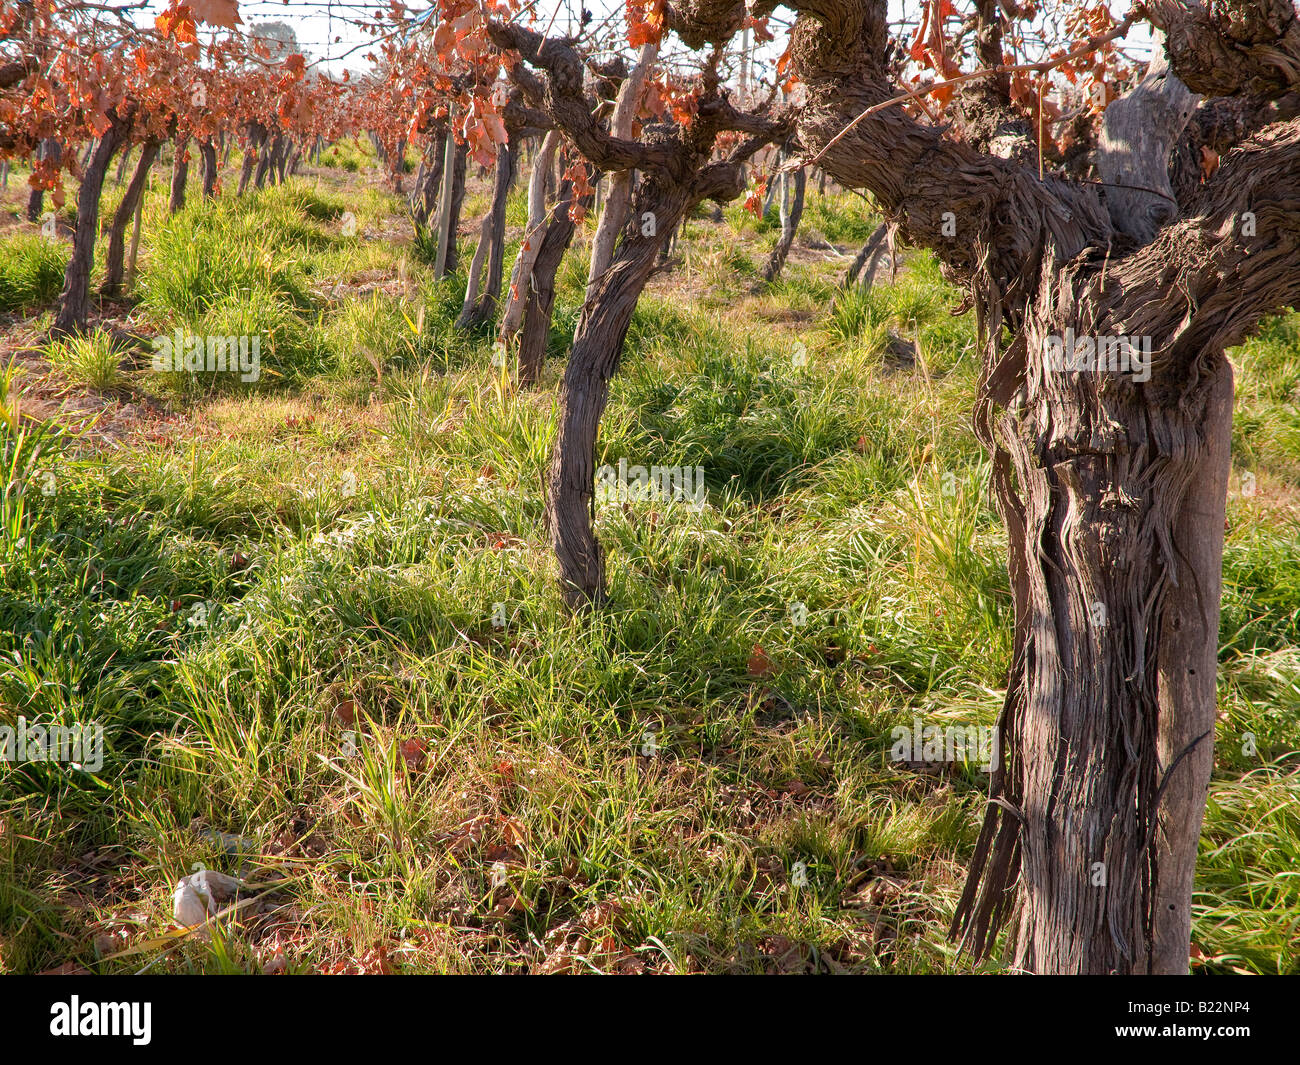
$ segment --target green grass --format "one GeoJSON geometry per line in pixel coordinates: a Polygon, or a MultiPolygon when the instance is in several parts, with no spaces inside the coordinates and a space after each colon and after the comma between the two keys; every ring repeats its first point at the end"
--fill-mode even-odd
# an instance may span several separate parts
{"type": "Polygon", "coordinates": [[[95,332],[53,342],[45,350],[45,355],[53,366],[70,382],[103,392],[110,392],[124,387],[127,379],[123,371],[125,353],[122,346],[105,333],[95,332]]]}
{"type": "MultiPolygon", "coordinates": [[[[743,297],[771,238],[762,228],[690,223],[679,264],[640,301],[602,426],[597,462],[703,466],[709,505],[638,502],[598,510],[612,603],[577,616],[562,607],[550,569],[542,490],[557,419],[553,367],[537,392],[512,394],[489,372],[490,337],[455,332],[464,276],[438,282],[413,248],[340,235],[343,205],[376,229],[404,214],[397,198],[294,184],[153,219],[140,275],[139,331],[265,335],[263,382],[217,388],[126,369],[120,388],[164,392],[185,425],[137,431],[110,449],[39,424],[0,424],[6,480],[0,560],[0,715],[104,725],[108,750],[99,775],[53,764],[0,766],[0,969],[35,972],[71,961],[101,972],[258,972],[281,953],[295,972],[388,966],[413,973],[539,970],[948,972],[965,968],[944,939],[984,804],[986,776],[962,763],[931,775],[889,761],[890,729],[904,722],[991,723],[1010,657],[1010,616],[1002,527],[986,501],[987,463],[968,425],[976,374],[971,320],[947,314],[958,298],[926,255],[912,254],[898,285],[836,296],[837,262],[792,263],[780,284],[743,297]],[[270,911],[209,938],[164,939],[175,882],[197,863],[244,876],[265,892],[270,911]],[[918,344],[915,366],[885,356],[891,331],[918,344]],[[252,855],[227,854],[210,829],[257,841],[252,855]]],[[[1234,483],[1253,470],[1259,490],[1229,501],[1218,746],[1197,886],[1193,934],[1207,972],[1299,972],[1300,533],[1295,520],[1297,319],[1284,318],[1241,350],[1234,483]]],[[[810,195],[809,221],[832,241],[864,241],[875,221],[859,199],[810,195]]],[[[584,237],[559,271],[552,352],[563,353],[585,285],[584,237]]],[[[89,384],[113,351],[98,336],[46,353],[70,379],[89,384]]]]}
{"type": "Polygon", "coordinates": [[[0,311],[21,310],[51,302],[60,292],[69,255],[63,244],[39,236],[27,234],[9,238],[3,245],[3,253],[0,257],[0,311]]]}

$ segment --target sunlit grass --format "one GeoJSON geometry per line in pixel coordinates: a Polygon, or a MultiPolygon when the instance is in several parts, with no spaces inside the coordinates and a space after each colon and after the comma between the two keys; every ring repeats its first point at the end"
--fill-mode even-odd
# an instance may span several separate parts
{"type": "MultiPolygon", "coordinates": [[[[838,262],[791,262],[781,283],[751,294],[752,272],[772,233],[749,218],[729,245],[723,227],[693,220],[674,269],[641,299],[602,425],[597,462],[703,467],[706,506],[646,500],[596,510],[611,596],[607,609],[571,615],[556,592],[544,519],[547,463],[558,417],[554,365],[542,389],[515,393],[490,370],[490,337],[456,332],[464,275],[438,282],[413,248],[341,233],[344,208],[375,229],[404,216],[399,199],[373,190],[353,198],[296,183],[188,208],[150,228],[140,280],[140,330],[264,335],[265,379],[250,389],[129,372],[101,333],[45,352],[61,374],[85,387],[160,390],[187,425],[97,450],[0,426],[7,479],[0,575],[0,715],[103,723],[108,753],[98,777],[54,764],[0,767],[0,915],[6,971],[39,971],[71,960],[99,971],[259,971],[282,941],[292,970],[318,971],[380,951],[400,971],[516,972],[560,964],[556,943],[570,936],[577,970],[946,972],[965,967],[943,939],[985,802],[986,776],[963,764],[932,776],[889,760],[890,728],[913,718],[986,725],[995,718],[1011,650],[1003,528],[986,500],[987,461],[968,425],[976,378],[972,328],[928,256],[912,252],[897,285],[837,293],[838,262]],[[272,916],[224,935],[103,962],[104,934],[122,950],[167,926],[172,886],[197,863],[246,876],[271,891],[272,916]],[[90,853],[109,881],[89,902],[73,901],[90,853]],[[210,830],[257,841],[253,855],[229,854],[210,830]],[[897,337],[916,344],[912,363],[889,354],[897,337]],[[709,290],[699,306],[682,301],[681,284],[709,290]]],[[[1231,499],[1226,557],[1219,743],[1197,886],[1194,938],[1210,971],[1299,971],[1295,750],[1300,746],[1300,537],[1285,503],[1300,451],[1288,419],[1299,341],[1287,318],[1242,351],[1234,483],[1256,470],[1258,491],[1231,499]]],[[[836,243],[863,241],[878,221],[859,199],[810,192],[808,224],[836,243]]],[[[562,357],[583,295],[585,234],[559,273],[551,353],[562,357]]],[[[332,166],[371,166],[370,146],[339,145],[332,166]]]]}

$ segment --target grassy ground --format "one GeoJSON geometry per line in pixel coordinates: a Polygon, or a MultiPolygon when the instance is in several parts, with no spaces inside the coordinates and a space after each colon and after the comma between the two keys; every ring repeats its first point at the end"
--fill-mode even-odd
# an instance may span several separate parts
{"type": "MultiPolygon", "coordinates": [[[[691,221],[675,269],[658,277],[640,304],[601,434],[601,462],[704,467],[708,506],[637,501],[600,510],[612,605],[596,615],[569,616],[549,576],[541,482],[555,423],[557,379],[580,299],[588,229],[562,268],[551,366],[542,389],[516,395],[490,369],[491,337],[453,332],[464,278],[437,283],[411,247],[399,200],[378,186],[366,150],[349,144],[289,186],[166,215],[162,165],[147,202],[136,299],[108,307],[89,340],[51,346],[40,340],[67,250],[7,215],[0,237],[7,410],[20,398],[29,421],[0,426],[6,470],[0,557],[0,718],[102,723],[108,751],[100,774],[47,764],[0,766],[0,970],[191,971],[950,971],[968,968],[943,940],[980,815],[986,777],[975,764],[910,765],[889,759],[894,725],[992,723],[1008,661],[1010,621],[1001,529],[983,494],[987,466],[967,424],[976,375],[971,323],[927,256],[910,254],[896,282],[857,296],[835,291],[847,262],[819,240],[853,254],[876,221],[856,196],[813,197],[805,230],[779,286],[753,291],[773,230],[729,208],[726,222],[691,221]],[[151,372],[148,337],[176,330],[262,336],[262,374],[254,385],[151,372]],[[197,865],[243,876],[258,896],[241,921],[208,938],[169,932],[173,885],[197,865]]],[[[1193,931],[1199,970],[1300,973],[1300,317],[1277,320],[1242,349],[1226,558],[1217,763],[1202,846],[1193,931]]],[[[468,235],[487,200],[480,180],[465,204],[468,235]]]]}

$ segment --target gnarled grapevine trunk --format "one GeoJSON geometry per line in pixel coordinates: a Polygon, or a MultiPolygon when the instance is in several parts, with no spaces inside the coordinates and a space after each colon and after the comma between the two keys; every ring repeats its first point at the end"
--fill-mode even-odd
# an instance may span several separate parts
{"type": "Polygon", "coordinates": [[[445,267],[447,272],[454,273],[459,265],[459,247],[457,239],[460,217],[465,196],[467,160],[467,149],[464,143],[456,146],[453,159],[452,178],[448,208],[448,238],[445,267]]]}
{"type": "MultiPolygon", "coordinates": [[[[570,199],[572,195],[572,183],[566,180],[560,183],[551,219],[542,237],[526,283],[518,357],[520,385],[526,387],[538,382],[541,378],[549,340],[555,294],[555,280],[558,268],[574,236],[575,224],[570,213],[570,199]]],[[[589,206],[592,198],[589,194],[583,201],[583,206],[589,206]]]]}
{"type": "Polygon", "coordinates": [[[439,189],[443,175],[445,151],[445,140],[447,133],[435,140],[433,147],[427,152],[408,199],[409,208],[417,231],[427,229],[438,201],[439,189]]]}
{"type": "MultiPolygon", "coordinates": [[[[985,93],[989,121],[956,137],[901,110],[888,66],[888,25],[883,0],[791,0],[800,13],[790,52],[810,99],[799,121],[800,140],[842,185],[867,188],[907,240],[933,249],[950,277],[967,287],[985,349],[976,425],[993,458],[993,488],[1007,528],[1016,623],[1013,659],[1001,725],[1003,761],[993,775],[989,806],[952,929],[979,958],[991,953],[1003,923],[1011,918],[1016,965],[1041,973],[1186,973],[1196,844],[1212,759],[1219,588],[1230,430],[1231,372],[1223,354],[1269,314],[1300,301],[1300,124],[1283,119],[1243,134],[1173,217],[1166,171],[1172,131],[1186,121],[1185,91],[1158,71],[1106,121],[1099,166],[1111,183],[1103,206],[1096,184],[1038,172],[1005,102],[985,93]],[[1120,336],[1138,347],[1140,365],[1124,365],[1120,336]],[[1074,365],[1056,356],[1077,339],[1084,357],[1074,365]],[[1102,341],[1119,367],[1095,362],[1102,341]]],[[[1176,74],[1192,91],[1259,92],[1275,100],[1300,80],[1300,26],[1288,0],[1226,0],[1212,7],[1157,0],[1176,74]]]]}
{"type": "Polygon", "coordinates": [[[517,332],[523,320],[525,295],[529,290],[534,264],[540,251],[542,240],[551,219],[547,196],[556,153],[560,142],[560,134],[553,130],[547,133],[540,148],[535,156],[529,184],[528,217],[523,238],[510,279],[510,287],[501,324],[501,336],[508,341],[517,332]]]}
{"type": "MultiPolygon", "coordinates": [[[[44,188],[32,187],[29,193],[26,215],[28,221],[34,223],[40,221],[44,205],[44,188]]],[[[62,146],[58,140],[52,138],[48,138],[42,141],[37,152],[37,159],[53,159],[56,163],[62,158],[62,146]]]]}
{"type": "Polygon", "coordinates": [[[1230,433],[1231,372],[1222,352],[1205,351],[1184,389],[1173,395],[1113,374],[1061,371],[1042,355],[1051,338],[1105,336],[1102,310],[1062,276],[1056,298],[1038,305],[1025,329],[1026,380],[995,427],[996,480],[1010,535],[1017,624],[1015,659],[1001,729],[1012,763],[994,780],[994,795],[957,918],[978,951],[988,950],[1017,883],[1014,965],[1035,973],[1186,972],[1190,924],[1190,879],[1212,756],[1219,583],[1230,433]]]}
{"type": "Polygon", "coordinates": [[[242,196],[245,192],[256,167],[258,167],[260,157],[264,154],[267,137],[266,127],[262,124],[254,121],[246,124],[246,144],[243,154],[237,194],[242,196]]]}

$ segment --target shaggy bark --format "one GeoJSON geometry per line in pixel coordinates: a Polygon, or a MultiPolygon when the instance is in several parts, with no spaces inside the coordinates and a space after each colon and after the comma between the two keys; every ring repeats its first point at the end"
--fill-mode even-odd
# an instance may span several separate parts
{"type": "Polygon", "coordinates": [[[133,218],[143,199],[150,169],[158,154],[161,142],[156,138],[150,137],[142,144],[140,156],[123,198],[115,212],[110,226],[105,279],[101,286],[101,294],[107,297],[117,297],[121,293],[125,264],[126,238],[126,226],[133,218]]]}
{"type": "MultiPolygon", "coordinates": [[[[993,457],[993,489],[1007,529],[1015,622],[1013,659],[1000,726],[1003,761],[993,774],[989,807],[952,929],[978,958],[992,951],[1001,925],[1014,916],[1014,964],[1045,973],[1187,972],[1191,870],[1211,756],[1218,577],[1227,435],[1225,348],[1240,341],[1260,319],[1300,297],[1300,126],[1272,125],[1230,152],[1183,213],[1143,247],[1134,237],[1152,217],[1111,219],[1091,187],[1081,187],[961,143],[891,107],[870,114],[841,137],[846,125],[895,94],[885,74],[885,4],[876,0],[797,0],[792,60],[809,93],[798,136],[839,183],[868,189],[909,242],[932,248],[952,277],[968,287],[985,353],[976,424],[993,457]],[[1120,372],[1073,370],[1052,364],[1046,346],[1070,333],[1078,337],[1150,337],[1150,381],[1120,372]]],[[[1177,35],[1170,29],[1171,51],[1183,79],[1177,35]]]]}
{"type": "Polygon", "coordinates": [[[1300,85],[1300,21],[1291,0],[1212,0],[1206,5],[1187,0],[1152,0],[1146,5],[1151,24],[1165,31],[1168,37],[1166,46],[1174,71],[1190,90],[1208,96],[1229,96],[1246,93],[1275,99],[1300,85]]]}

